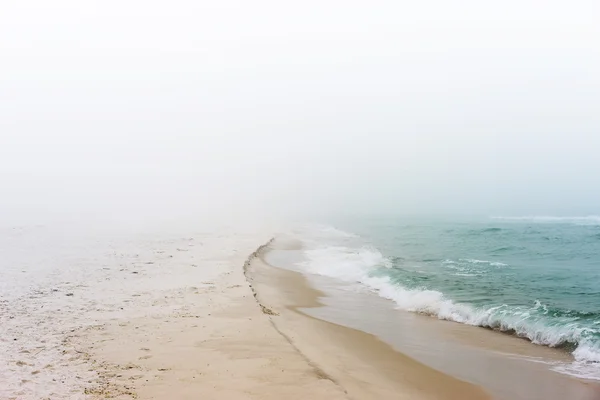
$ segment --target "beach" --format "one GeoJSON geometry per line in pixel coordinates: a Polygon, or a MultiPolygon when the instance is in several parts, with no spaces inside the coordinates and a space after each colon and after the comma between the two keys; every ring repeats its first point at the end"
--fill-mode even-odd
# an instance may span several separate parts
{"type": "Polygon", "coordinates": [[[21,265],[5,272],[13,275],[13,291],[3,288],[1,316],[3,363],[0,372],[2,399],[196,399],[200,396],[207,399],[451,399],[557,399],[561,398],[592,399],[599,393],[595,386],[507,357],[510,352],[536,356],[536,346],[505,335],[395,310],[388,301],[366,293],[335,292],[337,283],[322,282],[293,270],[299,244],[286,240],[281,227],[192,227],[188,225],[144,231],[79,235],[77,230],[60,232],[43,226],[4,231],[12,250],[3,252],[21,265]],[[32,269],[42,261],[27,245],[46,246],[45,269],[32,269]]]}
{"type": "MultiPolygon", "coordinates": [[[[419,364],[395,351],[372,336],[358,331],[304,317],[296,319],[288,312],[284,302],[263,304],[261,299],[268,289],[256,279],[257,268],[268,268],[260,259],[263,248],[243,259],[234,259],[236,267],[200,287],[179,293],[163,303],[164,308],[174,307],[177,311],[161,315],[111,323],[84,336],[76,345],[94,360],[101,382],[96,388],[87,389],[87,393],[97,398],[110,397],[160,399],[191,399],[201,395],[205,398],[255,399],[305,398],[309,396],[319,399],[380,398],[466,398],[487,398],[480,390],[419,364]],[[407,376],[397,380],[396,372],[407,376]],[[250,279],[250,286],[246,280],[244,269],[250,279]],[[352,370],[347,373],[341,371],[351,366],[352,370]]],[[[289,289],[297,287],[301,295],[296,306],[316,305],[315,293],[300,280],[291,279],[289,289]]],[[[278,270],[272,270],[269,279],[279,280],[278,270]]]]}
{"type": "Polygon", "coordinates": [[[0,399],[197,398],[199,393],[216,398],[254,396],[258,398],[278,397],[287,391],[292,383],[301,390],[313,391],[313,385],[327,394],[338,390],[316,379],[312,380],[305,362],[274,330],[255,302],[242,271],[247,257],[272,236],[270,230],[218,227],[197,222],[139,229],[92,228],[86,225],[12,226],[3,228],[2,264],[3,282],[0,313],[2,362],[0,366],[0,399]]]}
{"type": "MultiPolygon", "coordinates": [[[[265,279],[257,279],[257,268],[269,268],[260,257],[273,232],[265,230],[234,233],[230,230],[201,232],[181,229],[166,233],[126,234],[103,242],[98,234],[87,239],[64,234],[62,240],[52,240],[53,232],[43,227],[10,231],[13,247],[26,242],[39,247],[43,236],[53,249],[57,269],[37,271],[39,282],[33,281],[12,293],[4,291],[2,307],[2,347],[4,358],[0,399],[180,399],[205,398],[249,399],[311,398],[322,399],[374,398],[440,398],[440,393],[448,394],[443,398],[487,398],[480,389],[433,370],[397,352],[371,335],[295,313],[295,307],[318,305],[318,293],[305,284],[301,276],[287,277],[275,296],[269,282],[280,281],[283,270],[271,269],[265,279]],[[59,252],[63,240],[71,245],[59,252]],[[295,289],[291,298],[284,288],[295,289]]],[[[24,256],[13,248],[13,256],[24,256]]]]}
{"type": "Polygon", "coordinates": [[[264,258],[276,243],[264,249],[247,265],[247,274],[260,306],[273,311],[272,322],[274,327],[302,354],[321,371],[320,375],[324,376],[339,384],[351,399],[395,399],[399,398],[414,399],[486,399],[490,398],[481,388],[454,378],[429,367],[397,351],[391,346],[373,335],[322,319],[312,317],[301,310],[323,306],[319,299],[327,295],[309,286],[304,276],[296,272],[269,265],[264,258]]]}
{"type": "Polygon", "coordinates": [[[228,399],[259,398],[263,399],[304,398],[309,395],[335,399],[345,398],[343,390],[332,382],[321,377],[316,369],[273,328],[267,315],[256,302],[243,274],[243,266],[252,252],[254,243],[248,242],[249,247],[242,247],[238,254],[228,259],[212,259],[220,271],[209,280],[177,291],[159,302],[163,312],[126,321],[116,321],[87,336],[84,341],[91,344],[89,350],[99,367],[100,385],[87,391],[96,398],[112,397],[151,399],[196,399],[200,394],[203,398],[228,399]]]}
{"type": "Polygon", "coordinates": [[[600,400],[600,187],[597,183],[600,169],[600,1],[380,1],[145,1],[3,0],[0,10],[0,231],[0,400],[581,400],[600,400]]]}

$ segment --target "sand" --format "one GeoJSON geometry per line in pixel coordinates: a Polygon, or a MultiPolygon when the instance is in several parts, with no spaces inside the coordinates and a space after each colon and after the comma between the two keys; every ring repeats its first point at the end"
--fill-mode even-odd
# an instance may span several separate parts
{"type": "MultiPolygon", "coordinates": [[[[242,267],[249,254],[271,237],[273,231],[247,228],[215,228],[192,223],[183,226],[162,226],[152,230],[106,230],[91,232],[89,226],[75,226],[69,234],[62,229],[35,227],[23,233],[12,229],[4,239],[3,255],[10,259],[2,271],[11,277],[12,290],[0,292],[0,399],[37,400],[43,399],[158,398],[198,398],[198,393],[215,398],[244,398],[277,392],[278,385],[284,393],[291,382],[302,384],[305,374],[305,361],[281,339],[282,347],[277,345],[278,336],[258,307],[242,274],[242,267]]],[[[322,382],[306,378],[306,386],[310,392],[313,385],[322,386],[322,382]]]]}
{"type": "Polygon", "coordinates": [[[209,282],[189,283],[196,286],[174,290],[156,305],[164,311],[137,318],[112,322],[90,332],[80,338],[80,345],[88,344],[85,350],[100,375],[100,384],[87,390],[93,398],[142,399],[303,399],[309,396],[320,399],[346,399],[343,388],[321,375],[272,325],[269,317],[258,305],[243,274],[243,266],[249,253],[224,259],[218,275],[209,282]]]}

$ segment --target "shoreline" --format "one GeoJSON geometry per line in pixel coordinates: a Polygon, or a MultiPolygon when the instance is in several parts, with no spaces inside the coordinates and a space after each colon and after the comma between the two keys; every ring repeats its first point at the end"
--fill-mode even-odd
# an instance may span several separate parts
{"type": "MultiPolygon", "coordinates": [[[[136,236],[110,246],[99,246],[96,264],[91,274],[69,275],[71,283],[25,301],[38,311],[10,320],[21,325],[39,326],[40,321],[60,321],[60,326],[53,324],[52,336],[59,345],[50,347],[45,341],[17,342],[20,348],[39,349],[8,358],[10,368],[21,375],[8,376],[14,383],[3,392],[9,398],[32,400],[44,397],[87,400],[113,399],[122,400],[190,400],[198,398],[244,400],[312,399],[316,400],[385,399],[496,399],[496,393],[484,384],[454,372],[465,363],[464,354],[448,348],[440,352],[440,359],[452,367],[448,368],[431,363],[366,326],[353,324],[330,303],[336,297],[301,273],[271,265],[269,257],[281,249],[282,243],[272,239],[272,229],[261,231],[256,227],[246,232],[185,230],[178,233],[136,236]],[[38,359],[38,354],[50,354],[51,347],[60,357],[38,359]]],[[[448,338],[453,331],[460,339],[473,339],[451,329],[455,324],[438,325],[441,321],[410,314],[430,326],[425,330],[408,325],[404,332],[390,328],[388,332],[416,339],[427,331],[438,332],[441,325],[447,328],[439,337],[448,338]]],[[[401,314],[394,310],[393,318],[377,303],[371,313],[377,317],[396,321],[401,314]]],[[[376,325],[362,314],[360,305],[349,310],[352,316],[363,323],[376,325]]],[[[562,398],[552,391],[552,384],[544,400],[562,398]]],[[[506,378],[490,376],[500,384],[506,384],[506,378]]],[[[577,400],[598,398],[570,396],[577,400]]],[[[499,396],[508,399],[523,397],[499,396]]]]}
{"type": "Polygon", "coordinates": [[[318,294],[317,304],[305,304],[300,313],[311,318],[368,333],[389,345],[402,354],[445,374],[480,387],[496,399],[543,400],[571,398],[581,400],[597,399],[600,394],[600,389],[596,383],[582,380],[550,370],[549,362],[563,362],[569,357],[560,350],[532,345],[527,341],[498,332],[437,319],[396,309],[390,301],[368,292],[358,291],[332,278],[302,273],[297,265],[302,262],[302,254],[298,243],[282,241],[274,243],[263,255],[263,264],[270,264],[269,273],[289,276],[272,282],[265,288],[283,286],[285,291],[291,291],[283,282],[291,276],[300,276],[303,284],[318,294]]]}
{"type": "MultiPolygon", "coordinates": [[[[273,243],[257,235],[249,235],[243,241],[234,235],[225,241],[222,236],[208,235],[194,240],[199,244],[184,251],[178,241],[169,244],[169,249],[154,249],[164,260],[178,265],[171,273],[191,272],[170,288],[162,286],[163,272],[157,271],[154,290],[147,293],[137,292],[140,288],[127,287],[127,296],[132,296],[130,306],[136,313],[125,313],[77,332],[70,337],[68,344],[84,361],[80,367],[93,370],[97,378],[90,381],[78,399],[152,400],[197,399],[199,395],[206,399],[256,400],[305,399],[323,400],[380,399],[490,399],[480,388],[430,368],[397,351],[371,334],[320,320],[303,312],[306,307],[318,307],[322,293],[310,287],[301,275],[269,266],[261,259],[273,243]],[[277,286],[267,282],[276,279],[277,286]]],[[[150,273],[140,267],[152,269],[158,265],[142,263],[133,278],[150,273]]]]}
{"type": "Polygon", "coordinates": [[[305,277],[300,273],[275,267],[265,261],[264,256],[271,249],[265,245],[246,265],[246,275],[255,293],[259,306],[272,312],[270,319],[273,326],[284,337],[313,365],[326,377],[342,387],[348,394],[350,398],[371,399],[401,398],[420,399],[487,399],[491,398],[484,390],[477,386],[455,378],[429,367],[398,351],[372,334],[318,318],[306,313],[303,309],[317,308],[323,305],[319,300],[326,294],[310,286],[305,277]]]}

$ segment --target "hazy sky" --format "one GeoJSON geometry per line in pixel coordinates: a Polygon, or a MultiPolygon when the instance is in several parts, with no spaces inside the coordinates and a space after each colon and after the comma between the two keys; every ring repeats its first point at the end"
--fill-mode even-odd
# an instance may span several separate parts
{"type": "Polygon", "coordinates": [[[141,212],[151,215],[168,210],[261,210],[290,213],[311,210],[354,212],[524,214],[600,214],[600,8],[598,1],[510,0],[501,2],[469,1],[298,1],[2,0],[0,12],[0,217],[22,213],[141,212]]]}

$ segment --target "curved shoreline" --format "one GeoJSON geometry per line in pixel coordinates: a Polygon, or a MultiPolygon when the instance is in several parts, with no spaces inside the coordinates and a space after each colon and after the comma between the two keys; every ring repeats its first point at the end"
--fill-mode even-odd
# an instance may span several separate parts
{"type": "Polygon", "coordinates": [[[413,399],[465,399],[486,399],[491,398],[481,388],[450,376],[429,367],[397,351],[374,335],[316,318],[300,310],[322,306],[318,299],[325,294],[309,286],[304,276],[299,273],[274,267],[265,261],[264,257],[270,249],[272,240],[250,256],[244,267],[244,273],[254,293],[256,301],[263,310],[270,310],[269,319],[274,327],[307,361],[311,366],[341,387],[351,398],[364,399],[396,399],[403,396],[413,399]]]}
{"type": "MultiPolygon", "coordinates": [[[[412,362],[484,390],[494,398],[503,399],[542,400],[570,398],[584,400],[597,399],[600,392],[596,384],[579,380],[552,370],[549,364],[563,361],[567,356],[558,350],[540,346],[532,346],[529,342],[498,332],[455,323],[399,310],[395,307],[394,303],[371,292],[356,291],[354,286],[329,277],[303,273],[304,257],[302,242],[285,237],[260,252],[261,260],[256,263],[258,272],[262,271],[263,286],[258,291],[272,305],[271,299],[275,299],[292,313],[302,320],[310,319],[327,323],[334,327],[354,330],[367,334],[388,345],[389,351],[396,352],[409,358],[412,362]]],[[[348,347],[355,353],[366,347],[363,340],[348,347]]],[[[362,359],[381,361],[370,351],[363,355],[362,359]]],[[[448,398],[447,390],[442,392],[437,398],[448,398]]],[[[342,342],[347,335],[342,334],[334,342],[342,342]]],[[[390,368],[398,368],[398,359],[390,368]]],[[[323,347],[320,343],[314,342],[313,347],[323,347]]],[[[389,365],[384,370],[390,370],[389,365]]]]}

